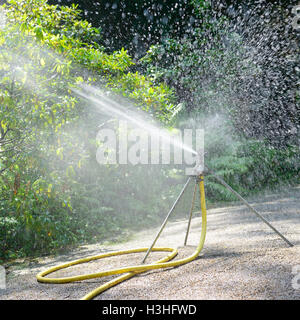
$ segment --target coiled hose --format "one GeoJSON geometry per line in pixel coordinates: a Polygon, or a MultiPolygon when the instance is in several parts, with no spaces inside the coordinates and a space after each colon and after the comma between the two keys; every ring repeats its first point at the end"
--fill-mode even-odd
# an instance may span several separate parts
{"type": "Polygon", "coordinates": [[[75,265],[91,261],[119,255],[134,253],[146,252],[149,248],[143,248],[133,249],[111,252],[76,260],[53,267],[39,273],[36,277],[38,282],[49,283],[54,283],[58,284],[79,281],[96,278],[113,275],[122,274],[122,275],[112,280],[107,282],[84,296],[81,300],[89,300],[100,294],[102,292],[121,282],[130,278],[140,273],[155,269],[175,267],[176,266],[182,265],[192,261],[198,256],[203,247],[206,234],[206,211],[205,196],[203,176],[201,175],[198,180],[199,184],[201,206],[202,218],[202,226],[200,239],[197,247],[193,254],[185,258],[174,261],[170,261],[178,254],[178,250],[173,248],[163,247],[152,248],[151,251],[157,251],[170,252],[167,256],[153,263],[149,264],[136,265],[88,274],[59,278],[47,278],[45,276],[58,270],[64,269],[75,265]]]}

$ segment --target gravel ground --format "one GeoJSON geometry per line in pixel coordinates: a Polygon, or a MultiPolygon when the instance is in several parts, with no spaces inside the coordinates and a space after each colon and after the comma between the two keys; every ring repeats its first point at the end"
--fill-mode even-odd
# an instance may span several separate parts
{"type": "MultiPolygon", "coordinates": [[[[295,281],[300,271],[300,186],[278,194],[270,194],[251,202],[257,210],[293,243],[295,247],[290,247],[249,210],[244,205],[238,204],[228,207],[208,209],[208,224],[205,245],[199,257],[190,263],[178,267],[151,271],[136,276],[108,290],[94,299],[103,300],[147,299],[160,300],[179,299],[186,300],[208,299],[217,300],[229,299],[240,300],[300,300],[300,283],[295,281]]],[[[6,267],[7,275],[7,290],[0,290],[0,299],[19,300],[25,299],[46,300],[79,299],[113,277],[108,277],[67,284],[43,284],[36,281],[35,274],[52,266],[79,258],[110,251],[142,247],[149,247],[158,229],[154,228],[139,232],[128,242],[116,245],[86,245],[67,254],[17,262],[6,267]]],[[[201,228],[201,218],[196,214],[193,219],[187,246],[183,246],[187,220],[169,222],[155,246],[178,247],[179,253],[176,260],[192,253],[196,248],[201,228]]],[[[55,277],[96,272],[103,269],[139,264],[144,255],[142,253],[116,257],[88,263],[59,271],[50,276],[55,277]]],[[[148,262],[152,262],[163,256],[163,253],[151,253],[148,262]]]]}

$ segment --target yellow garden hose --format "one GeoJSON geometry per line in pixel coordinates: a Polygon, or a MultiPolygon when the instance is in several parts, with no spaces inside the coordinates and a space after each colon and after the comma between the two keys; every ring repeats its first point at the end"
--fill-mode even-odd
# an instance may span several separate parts
{"type": "Polygon", "coordinates": [[[79,264],[91,261],[109,257],[133,253],[145,252],[149,248],[143,248],[133,249],[111,252],[76,260],[53,267],[39,273],[36,277],[39,282],[50,283],[65,283],[90,279],[113,275],[122,274],[122,275],[100,286],[83,297],[82,300],[89,300],[111,287],[123,281],[132,277],[137,274],[151,270],[156,269],[173,267],[188,263],[195,259],[199,254],[203,247],[206,234],[206,211],[205,196],[203,176],[199,176],[199,185],[202,216],[202,228],[199,243],[193,254],[185,258],[175,261],[171,261],[178,253],[177,249],[162,247],[152,248],[151,251],[157,251],[170,252],[167,256],[153,263],[124,267],[96,273],[59,278],[46,278],[45,276],[58,270],[70,267],[79,264]]]}

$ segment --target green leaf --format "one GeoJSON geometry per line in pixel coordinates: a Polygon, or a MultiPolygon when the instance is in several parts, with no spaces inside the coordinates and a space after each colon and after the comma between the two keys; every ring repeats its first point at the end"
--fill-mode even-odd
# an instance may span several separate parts
{"type": "Polygon", "coordinates": [[[34,29],[35,34],[37,39],[39,40],[43,40],[44,39],[44,35],[42,27],[38,26],[37,25],[34,29]]]}

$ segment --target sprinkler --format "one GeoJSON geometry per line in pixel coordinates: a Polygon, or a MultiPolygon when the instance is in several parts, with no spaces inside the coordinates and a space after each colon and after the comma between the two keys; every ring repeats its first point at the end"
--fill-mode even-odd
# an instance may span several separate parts
{"type": "MultiPolygon", "coordinates": [[[[197,191],[197,186],[203,180],[203,175],[208,173],[212,175],[216,180],[224,186],[230,191],[239,199],[266,224],[270,228],[277,234],[291,247],[294,245],[285,237],[268,221],[254,208],[238,193],[233,189],[221,178],[217,175],[210,169],[206,166],[204,166],[203,153],[198,151],[196,159],[196,163],[195,167],[191,170],[190,176],[195,178],[195,182],[196,181],[193,194],[193,198],[190,211],[187,229],[185,238],[184,245],[186,245],[190,228],[191,221],[194,207],[196,193],[197,191]]],[[[171,214],[174,210],[176,206],[190,182],[190,177],[176,200],[160,228],[154,240],[151,245],[147,251],[142,263],[144,263],[150,252],[153,247],[158,239],[164,228],[171,214]]],[[[202,208],[202,201],[201,206],[202,208]]]]}
{"type": "Polygon", "coordinates": [[[163,230],[166,225],[169,218],[190,183],[192,178],[196,179],[195,180],[195,184],[192,202],[191,206],[187,231],[184,244],[186,245],[188,235],[192,216],[197,188],[199,185],[199,189],[201,198],[201,208],[204,207],[205,209],[205,202],[204,185],[203,188],[203,192],[201,192],[202,185],[204,180],[203,175],[204,167],[203,162],[204,164],[203,157],[203,152],[198,151],[196,158],[196,164],[194,168],[189,173],[189,177],[178,197],[175,201],[172,207],[167,215],[156,236],[154,240],[151,245],[147,251],[142,263],[145,263],[146,260],[151,251],[163,230]],[[203,202],[202,200],[203,197],[203,202]]]}
{"type": "Polygon", "coordinates": [[[92,299],[96,296],[119,283],[132,277],[140,273],[155,269],[168,268],[185,264],[192,261],[198,257],[204,245],[206,234],[206,226],[207,222],[206,215],[206,209],[204,183],[204,175],[208,173],[212,175],[223,185],[245,203],[250,210],[252,211],[290,246],[294,246],[293,245],[243,198],[222,179],[211,170],[204,165],[198,152],[198,158],[194,167],[179,195],[172,206],[151,245],[147,248],[140,248],[111,252],[76,260],[53,267],[41,272],[37,276],[37,281],[45,283],[66,283],[96,278],[113,275],[121,275],[116,278],[107,282],[84,296],[81,300],[87,300],[92,299]],[[179,253],[177,249],[165,247],[154,247],[170,216],[192,180],[195,181],[194,191],[191,205],[189,219],[184,243],[186,246],[197,190],[199,187],[202,220],[201,233],[198,245],[194,252],[188,257],[174,261],[170,261],[179,253]],[[73,276],[61,278],[47,278],[45,276],[56,271],[79,264],[95,260],[102,259],[109,257],[133,253],[140,253],[146,252],[141,265],[137,265],[109,270],[96,273],[73,276]],[[150,264],[144,264],[149,254],[155,251],[170,252],[167,256],[157,261],[150,264]]]}

